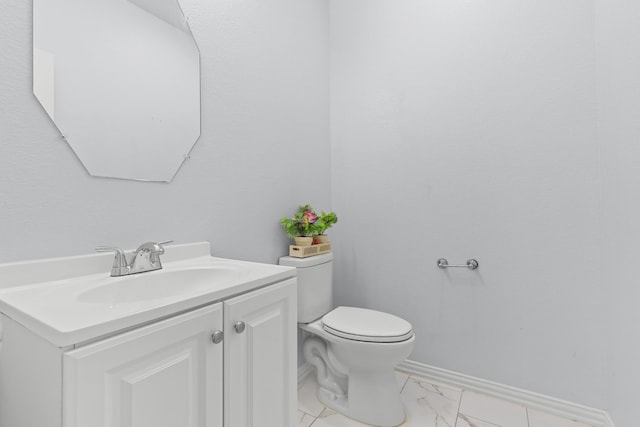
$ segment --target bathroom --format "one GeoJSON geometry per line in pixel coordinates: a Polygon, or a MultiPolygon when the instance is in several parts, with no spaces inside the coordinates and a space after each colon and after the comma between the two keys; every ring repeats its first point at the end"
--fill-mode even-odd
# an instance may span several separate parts
{"type": "Polygon", "coordinates": [[[335,262],[334,296],[337,304],[362,306],[394,313],[412,322],[417,338],[411,360],[607,411],[616,427],[634,427],[639,346],[634,340],[640,318],[635,304],[640,292],[634,288],[640,201],[634,155],[639,155],[640,72],[640,5],[632,1],[382,0],[213,0],[179,0],[201,52],[201,137],[171,183],[151,183],[90,177],[32,95],[32,2],[3,0],[0,5],[0,263],[90,253],[96,246],[111,244],[131,248],[146,240],[209,241],[216,256],[275,264],[289,243],[277,220],[303,202],[337,212],[341,220],[331,233],[335,262]],[[441,271],[435,264],[443,256],[456,263],[473,257],[481,263],[478,271],[441,271]]]}

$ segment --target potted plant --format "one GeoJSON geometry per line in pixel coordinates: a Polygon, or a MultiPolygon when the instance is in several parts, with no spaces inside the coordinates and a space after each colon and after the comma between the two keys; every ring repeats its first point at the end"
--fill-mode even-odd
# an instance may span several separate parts
{"type": "Polygon", "coordinates": [[[306,204],[307,205],[301,205],[296,213],[291,218],[283,217],[280,221],[280,223],[287,235],[295,240],[296,245],[301,246],[307,246],[313,244],[313,236],[318,234],[317,228],[316,224],[318,220],[318,216],[310,205],[306,204]]]}
{"type": "Polygon", "coordinates": [[[314,244],[325,243],[328,241],[328,237],[325,233],[326,230],[332,227],[333,224],[337,223],[338,219],[336,214],[333,212],[326,213],[323,211],[316,221],[315,226],[316,230],[318,234],[314,236],[313,241],[314,244]]]}

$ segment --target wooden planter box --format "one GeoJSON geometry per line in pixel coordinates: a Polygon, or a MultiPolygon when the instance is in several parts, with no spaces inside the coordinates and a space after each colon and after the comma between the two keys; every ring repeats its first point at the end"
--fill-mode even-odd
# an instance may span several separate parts
{"type": "Polygon", "coordinates": [[[289,255],[293,257],[303,258],[307,257],[326,253],[331,252],[331,244],[329,242],[325,243],[317,244],[309,246],[301,246],[289,245],[289,255]]]}

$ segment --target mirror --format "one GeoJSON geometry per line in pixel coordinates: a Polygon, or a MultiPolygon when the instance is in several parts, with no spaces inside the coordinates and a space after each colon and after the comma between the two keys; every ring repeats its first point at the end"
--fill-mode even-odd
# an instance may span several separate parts
{"type": "Polygon", "coordinates": [[[89,173],[94,176],[140,180],[170,182],[188,155],[200,135],[200,58],[199,51],[177,0],[33,0],[33,86],[35,95],[89,173]]]}

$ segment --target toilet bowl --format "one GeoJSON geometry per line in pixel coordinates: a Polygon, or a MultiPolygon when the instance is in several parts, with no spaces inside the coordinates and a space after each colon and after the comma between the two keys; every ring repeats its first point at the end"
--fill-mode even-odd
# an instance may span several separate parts
{"type": "Polygon", "coordinates": [[[396,316],[378,311],[353,307],[338,307],[331,310],[331,297],[332,253],[306,258],[282,257],[279,264],[298,267],[298,325],[305,333],[303,348],[305,361],[316,368],[318,384],[318,399],[326,406],[353,419],[376,426],[395,426],[404,422],[405,416],[395,372],[397,364],[408,357],[415,345],[415,337],[410,323],[396,316]]]}
{"type": "Polygon", "coordinates": [[[309,333],[303,344],[305,360],[316,367],[319,387],[318,398],[326,406],[340,413],[362,422],[378,426],[396,426],[404,421],[405,416],[394,368],[412,352],[415,342],[415,338],[408,323],[399,318],[394,318],[407,324],[409,329],[403,329],[386,336],[378,332],[373,336],[362,335],[358,329],[351,329],[345,324],[336,332],[334,325],[328,326],[324,319],[333,320],[331,316],[337,312],[342,315],[346,314],[357,322],[359,317],[365,319],[373,317],[391,318],[390,314],[350,307],[338,307],[320,319],[308,324],[299,324],[300,328],[309,333]]]}

